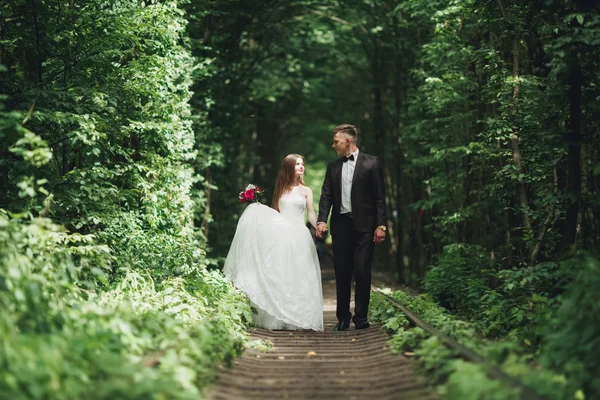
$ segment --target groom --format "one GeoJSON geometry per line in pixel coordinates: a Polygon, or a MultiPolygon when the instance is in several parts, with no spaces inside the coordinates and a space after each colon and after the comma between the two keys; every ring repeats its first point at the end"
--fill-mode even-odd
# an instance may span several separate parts
{"type": "Polygon", "coordinates": [[[367,316],[370,297],[371,267],[374,245],[384,242],[386,235],[386,218],[383,174],[381,165],[377,157],[360,152],[357,146],[357,129],[353,125],[345,124],[336,127],[333,131],[333,147],[340,158],[328,164],[319,204],[319,212],[316,236],[323,237],[327,229],[327,218],[332,207],[331,223],[337,298],[336,316],[339,321],[333,330],[339,331],[348,330],[351,318],[357,330],[370,327],[367,316]],[[353,318],[350,311],[351,283],[353,273],[355,277],[355,314],[353,318]]]}

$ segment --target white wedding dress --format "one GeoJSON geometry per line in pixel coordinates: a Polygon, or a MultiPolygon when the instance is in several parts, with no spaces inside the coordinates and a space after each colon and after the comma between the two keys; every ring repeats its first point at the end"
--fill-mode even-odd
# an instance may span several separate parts
{"type": "Polygon", "coordinates": [[[242,291],[247,294],[251,302],[259,311],[255,318],[257,326],[270,330],[283,329],[287,330],[306,329],[323,331],[323,299],[320,267],[312,235],[303,222],[306,208],[306,197],[298,194],[285,194],[279,201],[280,212],[259,203],[253,203],[248,206],[240,218],[224,267],[224,274],[242,291]]]}

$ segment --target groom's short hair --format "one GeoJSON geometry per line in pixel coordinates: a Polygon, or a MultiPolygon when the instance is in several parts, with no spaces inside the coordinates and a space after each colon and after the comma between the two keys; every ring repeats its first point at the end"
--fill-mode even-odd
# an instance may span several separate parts
{"type": "Polygon", "coordinates": [[[353,125],[349,124],[343,124],[338,126],[333,129],[333,135],[337,134],[338,133],[343,133],[349,135],[352,139],[352,141],[356,143],[357,142],[358,132],[357,128],[353,125]]]}

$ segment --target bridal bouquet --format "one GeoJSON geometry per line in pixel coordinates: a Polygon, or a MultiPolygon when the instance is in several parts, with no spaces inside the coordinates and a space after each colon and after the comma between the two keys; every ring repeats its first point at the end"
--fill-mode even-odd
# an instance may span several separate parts
{"type": "Polygon", "coordinates": [[[253,203],[258,202],[258,199],[263,195],[263,189],[252,184],[248,184],[245,190],[239,193],[239,201],[243,203],[253,203]]]}

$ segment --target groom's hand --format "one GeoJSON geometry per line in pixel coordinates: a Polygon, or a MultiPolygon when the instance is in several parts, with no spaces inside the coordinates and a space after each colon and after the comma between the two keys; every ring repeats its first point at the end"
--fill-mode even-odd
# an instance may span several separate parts
{"type": "Polygon", "coordinates": [[[319,223],[317,226],[316,232],[316,236],[319,238],[323,238],[324,235],[327,231],[327,224],[323,223],[319,223]]]}
{"type": "Polygon", "coordinates": [[[374,233],[373,241],[375,244],[379,244],[383,242],[384,241],[386,236],[386,232],[383,230],[379,228],[377,228],[374,233]]]}

